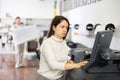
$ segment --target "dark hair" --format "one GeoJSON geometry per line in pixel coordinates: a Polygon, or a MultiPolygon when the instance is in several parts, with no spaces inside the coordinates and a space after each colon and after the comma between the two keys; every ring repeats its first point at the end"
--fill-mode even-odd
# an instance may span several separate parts
{"type": "MultiPolygon", "coordinates": [[[[70,23],[69,23],[68,19],[63,16],[55,16],[52,21],[50,27],[49,32],[48,30],[47,38],[48,38],[55,33],[54,32],[54,31],[52,27],[55,26],[55,27],[59,24],[60,24],[62,20],[66,20],[68,24],[68,27],[67,32],[68,34],[69,28],[70,23]]],[[[67,38],[65,37],[67,36],[63,37],[63,39],[67,38]]],[[[66,35],[67,35],[67,34],[66,34],[66,35]]]]}
{"type": "Polygon", "coordinates": [[[20,19],[19,15],[18,17],[17,15],[16,19],[20,19]]]}

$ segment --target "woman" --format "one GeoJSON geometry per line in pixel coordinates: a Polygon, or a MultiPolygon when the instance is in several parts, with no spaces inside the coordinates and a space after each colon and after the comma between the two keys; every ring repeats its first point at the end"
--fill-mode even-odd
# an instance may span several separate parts
{"type": "Polygon", "coordinates": [[[71,60],[68,60],[69,47],[66,44],[65,40],[64,40],[69,30],[69,23],[68,19],[62,16],[55,16],[53,20],[52,21],[50,28],[50,29],[46,38],[43,42],[41,46],[41,50],[40,63],[39,69],[38,71],[36,80],[64,80],[64,70],[67,70],[75,68],[79,68],[83,66],[88,62],[86,61],[84,61],[79,63],[75,63],[71,60]]]}
{"type": "MultiPolygon", "coordinates": [[[[15,59],[16,57],[16,63],[15,68],[18,68],[23,67],[22,61],[23,57],[24,47],[24,43],[17,45],[14,41],[14,43],[16,54],[15,59]]],[[[20,17],[16,17],[12,27],[11,28],[11,32],[15,33],[14,32],[14,30],[18,29],[19,28],[23,27],[23,24],[21,22],[21,18],[20,17]]],[[[13,41],[14,39],[14,33],[13,35],[13,41]]]]}

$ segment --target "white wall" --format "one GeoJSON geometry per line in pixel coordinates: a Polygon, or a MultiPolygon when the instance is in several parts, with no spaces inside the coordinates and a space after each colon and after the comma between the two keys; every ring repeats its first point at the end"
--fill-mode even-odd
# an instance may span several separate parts
{"type": "Polygon", "coordinates": [[[19,16],[23,18],[45,18],[43,19],[48,18],[46,19],[51,18],[54,16],[54,1],[52,0],[1,0],[1,14],[0,12],[1,17],[2,17],[4,18],[7,12],[10,16],[14,17],[19,16]]]}
{"type": "Polygon", "coordinates": [[[112,0],[103,0],[101,1],[90,5],[82,6],[81,7],[68,11],[70,12],[64,12],[64,16],[65,15],[69,18],[72,23],[80,23],[85,24],[90,22],[95,23],[101,23],[105,24],[109,22],[112,22],[116,24],[119,24],[119,20],[120,18],[119,14],[120,12],[119,8],[120,0],[114,0],[116,1],[112,0]]]}
{"type": "MultiPolygon", "coordinates": [[[[120,9],[119,11],[120,6],[119,3],[120,5],[120,0],[102,0],[100,1],[89,5],[78,7],[80,8],[76,8],[74,9],[63,13],[64,15],[64,16],[68,17],[68,20],[69,18],[71,24],[74,26],[75,23],[76,25],[76,23],[81,25],[83,25],[79,27],[84,27],[85,30],[85,25],[89,23],[91,23],[95,25],[95,24],[99,23],[103,25],[104,26],[109,23],[113,23],[116,27],[116,31],[115,31],[113,39],[111,44],[111,48],[120,50],[120,45],[119,47],[120,41],[120,27],[119,29],[120,25],[120,9]]],[[[90,38],[85,36],[87,35],[76,35],[75,36],[73,32],[72,35],[73,33],[72,38],[72,39],[74,42],[78,42],[83,44],[91,48],[92,46],[93,48],[94,38],[90,38]]],[[[81,30],[78,30],[78,32],[81,32],[81,30]]],[[[74,32],[74,30],[72,31],[74,32]]],[[[85,33],[87,34],[87,32],[85,33]]]]}

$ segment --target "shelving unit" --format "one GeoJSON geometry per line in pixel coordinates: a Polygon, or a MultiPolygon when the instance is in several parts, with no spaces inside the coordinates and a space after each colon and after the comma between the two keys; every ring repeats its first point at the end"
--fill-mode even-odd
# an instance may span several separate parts
{"type": "Polygon", "coordinates": [[[10,26],[6,25],[2,25],[4,26],[0,26],[0,49],[2,52],[7,51],[13,51],[14,50],[13,47],[14,47],[11,39],[10,40],[11,36],[9,33],[10,26]]]}

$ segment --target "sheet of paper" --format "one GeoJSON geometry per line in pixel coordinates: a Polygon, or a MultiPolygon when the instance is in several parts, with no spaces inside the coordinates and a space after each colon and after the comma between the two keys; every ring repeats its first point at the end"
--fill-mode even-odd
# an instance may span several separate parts
{"type": "Polygon", "coordinates": [[[17,44],[25,43],[25,42],[36,39],[40,37],[38,34],[38,28],[35,26],[27,26],[20,28],[16,29],[13,33],[14,37],[14,43],[17,44]]]}

